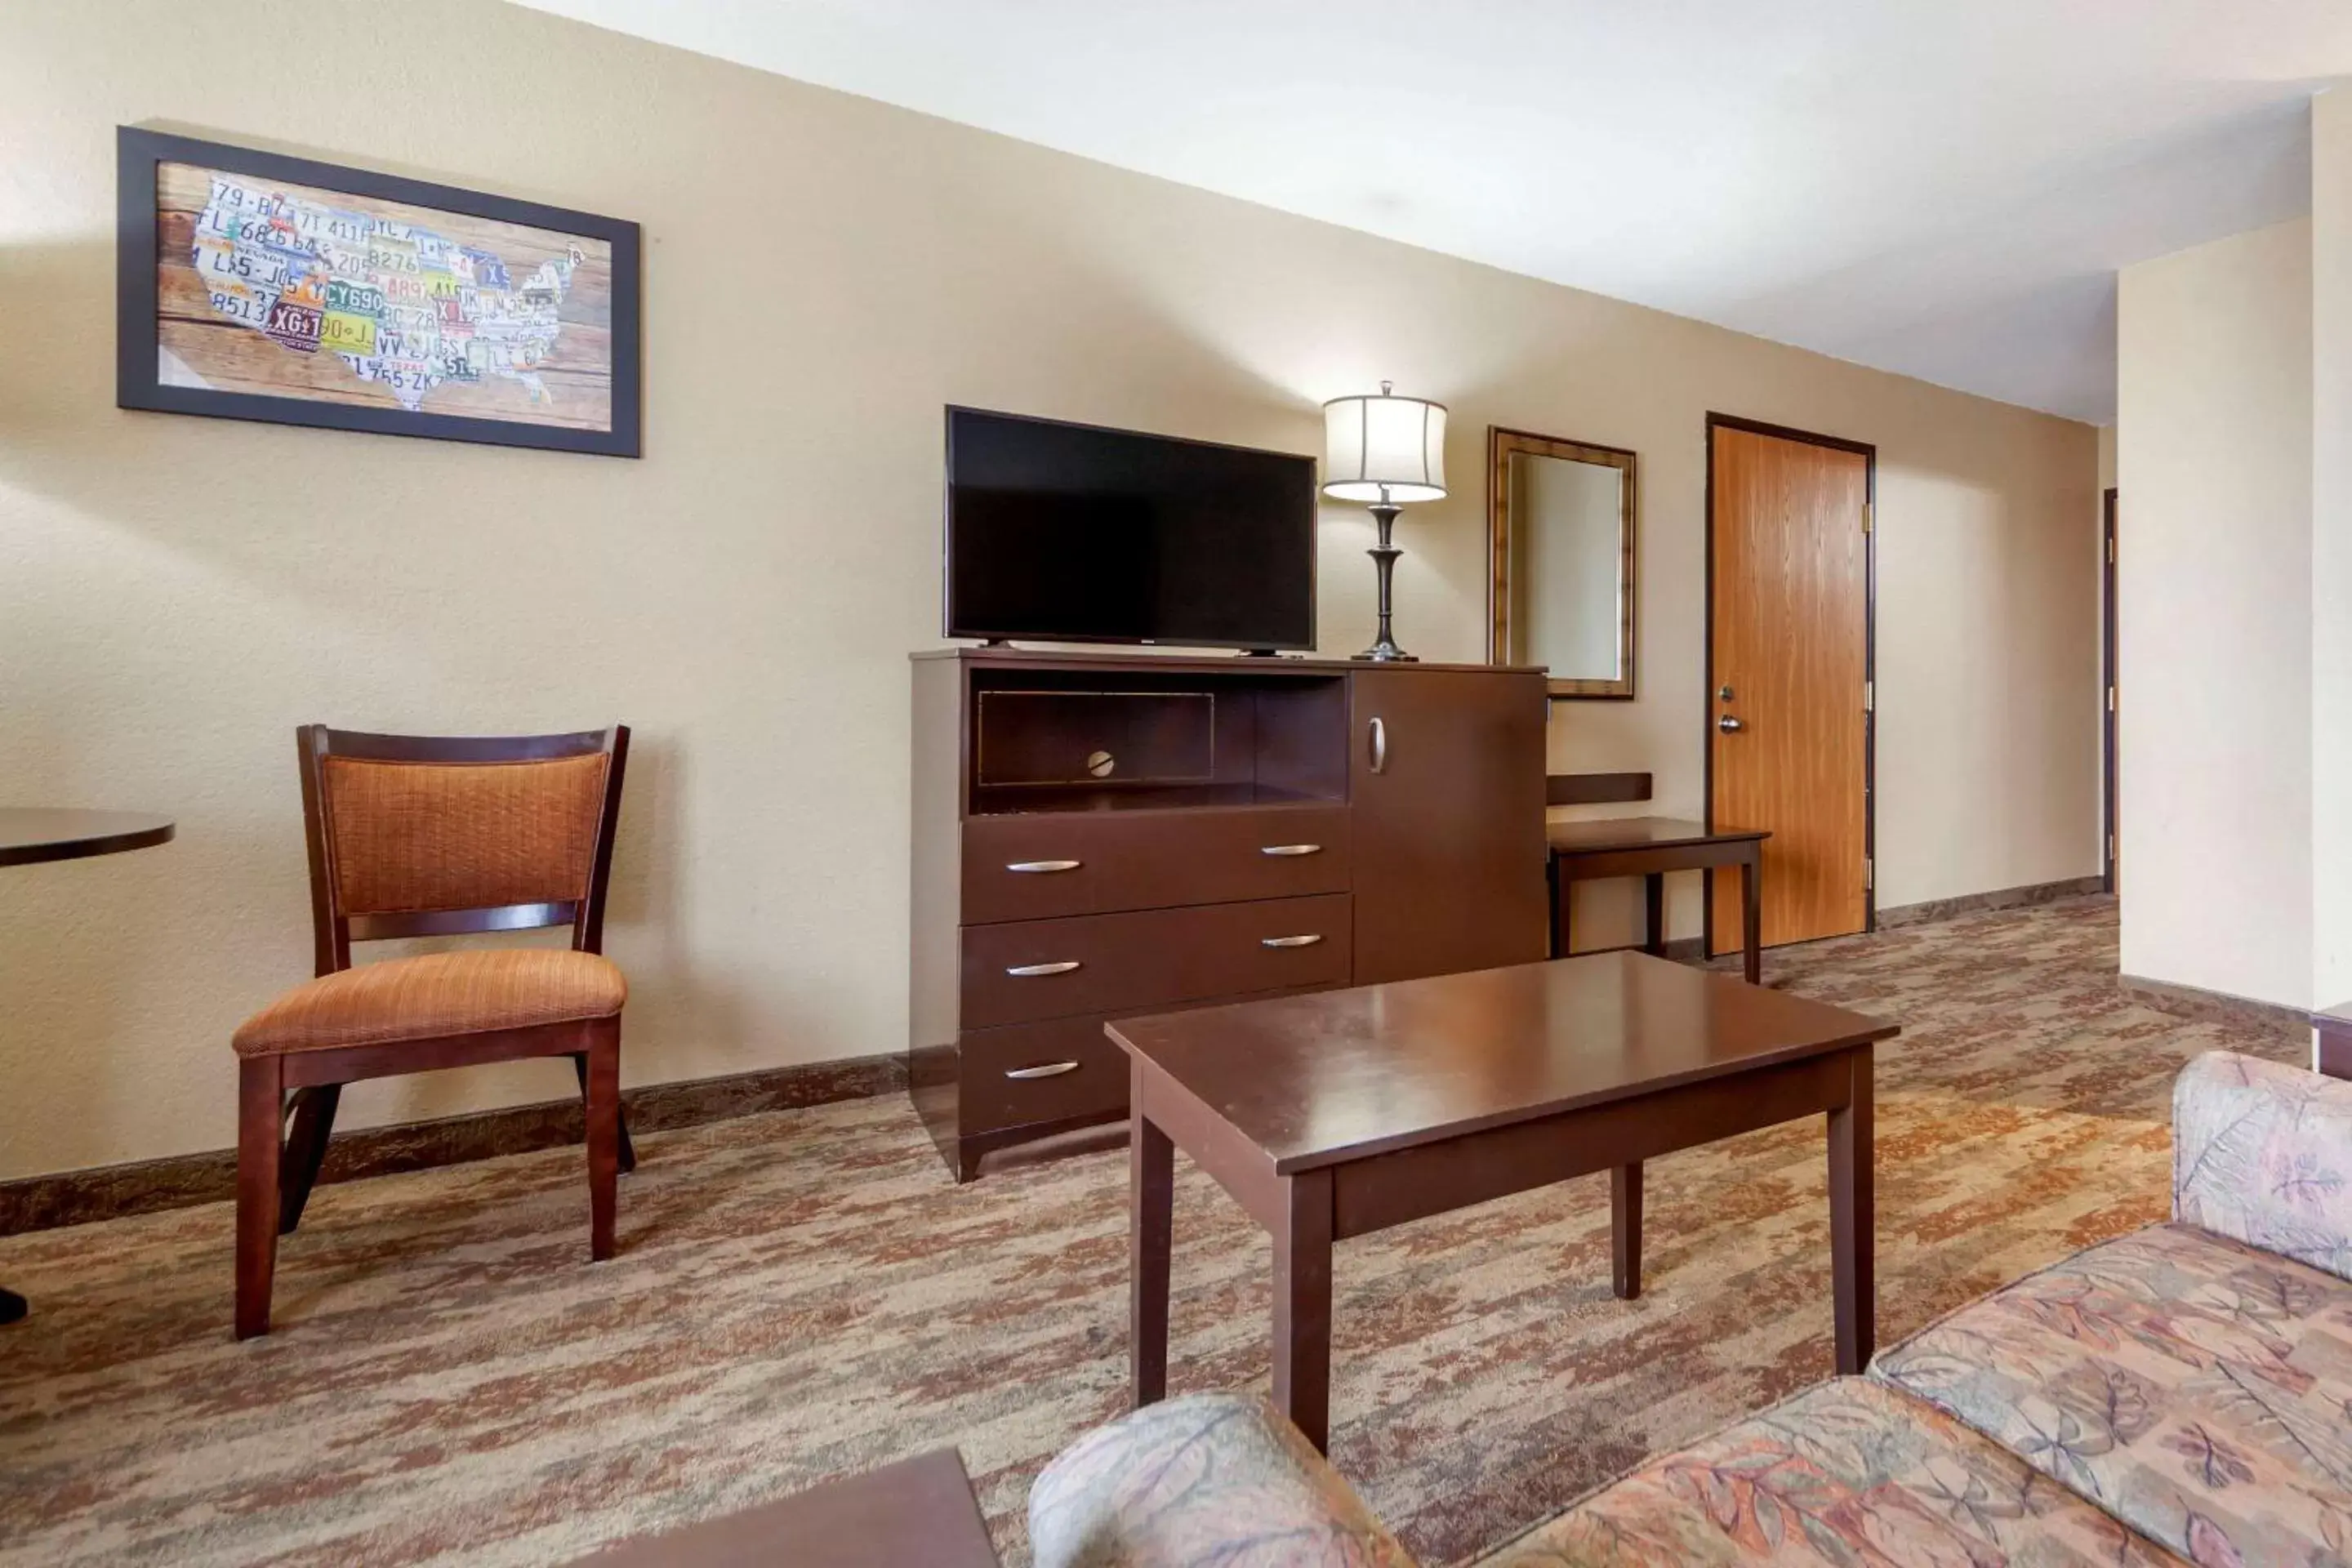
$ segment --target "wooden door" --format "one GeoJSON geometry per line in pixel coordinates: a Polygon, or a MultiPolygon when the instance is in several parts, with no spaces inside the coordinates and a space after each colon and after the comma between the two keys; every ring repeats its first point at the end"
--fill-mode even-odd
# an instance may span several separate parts
{"type": "Polygon", "coordinates": [[[1548,948],[1545,816],[1546,681],[1541,671],[1438,669],[1392,666],[1350,672],[1350,790],[1355,931],[1353,980],[1360,984],[1541,961],[1548,948]]]}
{"type": "MultiPolygon", "coordinates": [[[[1710,426],[1710,668],[1708,679],[1709,806],[1712,824],[1769,829],[1763,853],[1762,941],[1770,945],[1858,932],[1869,926],[1869,623],[1872,455],[1865,449],[1719,422],[1710,426]]],[[[1742,929],[1738,879],[1715,876],[1710,929],[1712,952],[1737,951],[1742,929]]]]}

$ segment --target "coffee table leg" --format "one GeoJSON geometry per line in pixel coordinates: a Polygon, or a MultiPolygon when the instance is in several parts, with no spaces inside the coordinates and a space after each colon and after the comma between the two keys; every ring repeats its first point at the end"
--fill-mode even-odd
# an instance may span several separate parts
{"type": "Polygon", "coordinates": [[[1830,1113],[1828,1121],[1829,1189],[1832,1226],[1835,1371],[1845,1376],[1864,1372],[1874,1349],[1874,1234],[1872,1051],[1865,1047],[1850,1053],[1852,1081],[1849,1104],[1830,1113]]]}
{"type": "Polygon", "coordinates": [[[1616,1298],[1631,1300],[1640,1295],[1643,1201],[1643,1166],[1639,1162],[1611,1168],[1611,1187],[1612,1234],[1612,1288],[1616,1298]]]}
{"type": "Polygon", "coordinates": [[[1662,873],[1649,873],[1644,876],[1645,920],[1643,952],[1654,956],[1664,956],[1665,948],[1664,889],[1664,879],[1662,873]]]}
{"type": "Polygon", "coordinates": [[[1274,1234],[1273,1402],[1319,1452],[1328,1452],[1333,1213],[1332,1176],[1327,1168],[1285,1178],[1281,1184],[1286,1221],[1274,1234]]]}
{"type": "Polygon", "coordinates": [[[25,1297],[9,1290],[0,1288],[0,1324],[11,1323],[24,1319],[28,1314],[29,1305],[25,1297]]]}
{"type": "Polygon", "coordinates": [[[1741,876],[1743,901],[1744,979],[1750,984],[1760,984],[1760,890],[1761,870],[1760,847],[1752,848],[1748,858],[1742,862],[1741,876]]]}
{"type": "Polygon", "coordinates": [[[1547,858],[1547,873],[1549,958],[1557,959],[1566,956],[1563,942],[1563,906],[1568,884],[1562,875],[1559,858],[1555,854],[1547,858]]]}
{"type": "Polygon", "coordinates": [[[1143,1110],[1141,1083],[1133,1085],[1130,1141],[1131,1206],[1131,1356],[1133,1405],[1138,1407],[1160,1400],[1165,1394],[1169,1332],[1171,1256],[1172,1227],[1172,1144],[1166,1133],[1149,1120],[1143,1110]]]}

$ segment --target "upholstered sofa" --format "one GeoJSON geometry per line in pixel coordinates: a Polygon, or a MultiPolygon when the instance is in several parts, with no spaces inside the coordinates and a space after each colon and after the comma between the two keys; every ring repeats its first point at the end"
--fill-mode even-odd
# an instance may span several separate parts
{"type": "MultiPolygon", "coordinates": [[[[2045,1568],[2192,1563],[2265,1568],[2352,1562],[2352,1084],[2232,1053],[2211,1053],[2189,1064],[2175,1084],[2173,1220],[2088,1248],[1967,1306],[1879,1355],[1867,1374],[1823,1383],[1601,1489],[1480,1561],[1510,1568],[1658,1568],[1769,1563],[2045,1568]]],[[[1039,1477],[1029,1507],[1038,1568],[1107,1568],[1110,1565],[1408,1564],[1412,1561],[1328,1466],[1261,1400],[1200,1394],[1149,1406],[1080,1439],[1039,1477]]]]}

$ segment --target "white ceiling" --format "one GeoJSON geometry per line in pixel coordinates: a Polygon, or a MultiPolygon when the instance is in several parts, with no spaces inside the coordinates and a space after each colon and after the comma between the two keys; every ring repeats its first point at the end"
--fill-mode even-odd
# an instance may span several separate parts
{"type": "Polygon", "coordinates": [[[538,8],[942,116],[1137,170],[2037,408],[2102,423],[2114,415],[2114,271],[2119,266],[2308,211],[2307,97],[2352,68],[2352,5],[2341,0],[523,0],[538,8]]]}

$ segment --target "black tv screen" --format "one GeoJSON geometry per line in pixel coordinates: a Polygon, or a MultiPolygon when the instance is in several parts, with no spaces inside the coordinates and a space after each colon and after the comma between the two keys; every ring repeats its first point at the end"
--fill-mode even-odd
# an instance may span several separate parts
{"type": "Polygon", "coordinates": [[[1316,526],[1315,465],[1310,458],[961,408],[948,409],[946,632],[951,637],[1173,644],[1257,649],[1304,649],[1313,646],[1316,526]]]}

